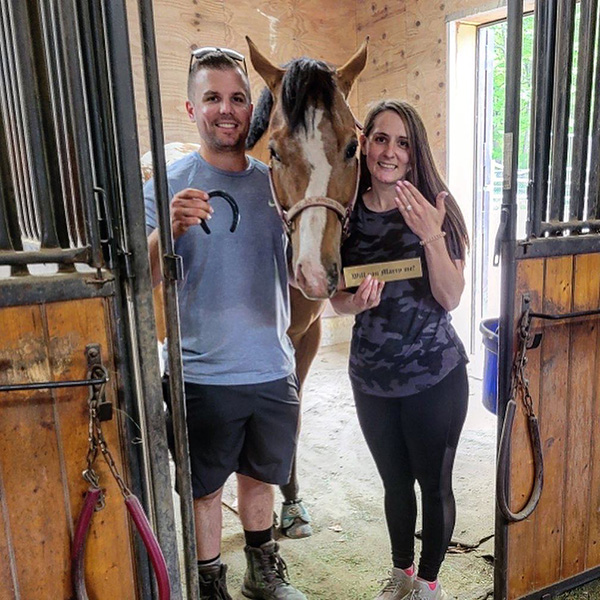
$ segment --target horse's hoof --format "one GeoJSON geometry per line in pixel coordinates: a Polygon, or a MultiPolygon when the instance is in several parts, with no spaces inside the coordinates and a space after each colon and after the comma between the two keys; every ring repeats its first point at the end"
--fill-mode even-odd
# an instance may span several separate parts
{"type": "Polygon", "coordinates": [[[302,503],[301,499],[289,502],[284,502],[282,506],[280,531],[285,536],[292,539],[299,539],[308,537],[312,535],[311,518],[308,512],[302,503]]]}

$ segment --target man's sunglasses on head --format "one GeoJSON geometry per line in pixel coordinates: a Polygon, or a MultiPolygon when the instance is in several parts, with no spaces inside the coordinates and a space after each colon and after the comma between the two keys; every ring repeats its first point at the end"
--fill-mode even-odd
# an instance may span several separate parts
{"type": "Polygon", "coordinates": [[[228,48],[212,47],[203,47],[192,50],[190,60],[189,70],[191,70],[194,60],[198,60],[201,59],[208,54],[217,52],[225,55],[235,61],[241,63],[241,64],[246,75],[248,74],[244,55],[234,50],[228,48]]]}

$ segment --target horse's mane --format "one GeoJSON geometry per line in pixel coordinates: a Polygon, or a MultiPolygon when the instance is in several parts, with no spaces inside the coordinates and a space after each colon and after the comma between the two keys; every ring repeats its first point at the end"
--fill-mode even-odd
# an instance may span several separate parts
{"type": "MultiPolygon", "coordinates": [[[[336,84],[333,70],[323,61],[302,57],[291,61],[283,66],[286,70],[282,83],[282,111],[292,132],[301,126],[306,129],[306,113],[309,106],[316,105],[320,100],[327,111],[331,111],[336,84]]],[[[273,105],[273,98],[268,88],[264,88],[255,107],[246,144],[247,148],[252,149],[267,129],[273,105]]]]}
{"type": "Polygon", "coordinates": [[[273,105],[273,97],[268,87],[264,87],[254,108],[248,135],[246,142],[246,149],[252,149],[256,145],[268,128],[271,113],[273,105]]]}

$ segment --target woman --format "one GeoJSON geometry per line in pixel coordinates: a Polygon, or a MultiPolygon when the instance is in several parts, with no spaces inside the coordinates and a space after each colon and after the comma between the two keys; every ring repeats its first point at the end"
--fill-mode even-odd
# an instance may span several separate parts
{"type": "Polygon", "coordinates": [[[349,371],[360,424],[384,484],[386,518],[391,541],[393,566],[390,576],[376,600],[441,600],[448,597],[437,578],[455,524],[455,505],[452,488],[452,469],[457,445],[466,414],[468,398],[467,355],[450,321],[449,311],[457,307],[464,288],[464,261],[469,239],[461,212],[435,167],[424,126],[417,112],[405,102],[389,100],[377,103],[367,115],[361,141],[361,186],[350,235],[343,248],[344,267],[409,259],[420,276],[383,283],[368,275],[356,290],[339,291],[331,301],[339,314],[356,314],[351,346],[349,371]],[[422,496],[422,549],[418,569],[414,565],[414,539],[417,511],[414,483],[419,483],[422,496]]]}

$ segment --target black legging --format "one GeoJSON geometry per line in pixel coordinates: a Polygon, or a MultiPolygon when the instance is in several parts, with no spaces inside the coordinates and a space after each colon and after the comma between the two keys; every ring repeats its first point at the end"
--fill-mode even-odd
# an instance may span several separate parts
{"type": "Polygon", "coordinates": [[[468,402],[468,380],[465,365],[460,365],[435,386],[412,396],[397,398],[382,397],[363,393],[353,387],[359,422],[384,484],[386,518],[391,541],[393,565],[399,568],[409,568],[414,562],[414,539],[417,510],[414,484],[418,481],[422,495],[422,550],[418,572],[419,577],[435,582],[454,529],[456,509],[452,486],[452,472],[456,449],[466,415],[468,402]]]}

